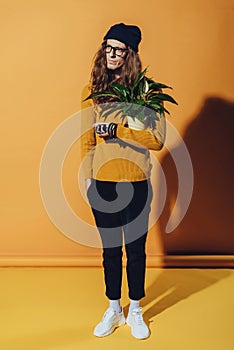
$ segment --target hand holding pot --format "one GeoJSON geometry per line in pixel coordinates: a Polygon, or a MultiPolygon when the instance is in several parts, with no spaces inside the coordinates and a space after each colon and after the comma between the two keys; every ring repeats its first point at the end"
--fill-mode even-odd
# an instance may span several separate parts
{"type": "Polygon", "coordinates": [[[94,125],[95,131],[98,136],[102,138],[108,137],[109,138],[115,138],[116,136],[116,134],[117,124],[113,123],[95,123],[94,125]]]}

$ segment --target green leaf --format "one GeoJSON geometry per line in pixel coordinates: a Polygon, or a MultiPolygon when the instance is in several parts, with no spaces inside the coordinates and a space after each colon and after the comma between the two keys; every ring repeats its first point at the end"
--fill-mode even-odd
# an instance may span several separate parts
{"type": "Polygon", "coordinates": [[[116,95],[110,92],[106,91],[101,91],[103,92],[98,92],[92,93],[86,98],[81,102],[83,102],[89,99],[92,99],[100,97],[109,97],[118,98],[120,101],[120,98],[116,95]]]}
{"type": "MultiPolygon", "coordinates": [[[[144,80],[145,81],[141,81],[139,84],[138,99],[139,101],[143,100],[146,93],[145,92],[145,87],[146,89],[145,85],[146,81],[144,80]]],[[[141,102],[140,104],[142,104],[141,102]]]]}
{"type": "Polygon", "coordinates": [[[166,88],[173,89],[173,88],[169,86],[162,83],[156,82],[151,79],[149,79],[147,78],[149,84],[149,88],[155,90],[162,89],[166,88]]]}
{"type": "Polygon", "coordinates": [[[151,104],[155,103],[160,105],[161,104],[162,106],[163,101],[159,99],[154,96],[153,96],[149,98],[145,101],[145,102],[149,104],[151,104]]]}
{"type": "Polygon", "coordinates": [[[138,86],[140,82],[145,76],[147,69],[146,67],[138,76],[136,80],[133,85],[131,91],[132,89],[132,93],[134,93],[135,90],[138,86]]]}
{"type": "Polygon", "coordinates": [[[143,105],[145,101],[144,100],[144,99],[139,96],[135,103],[135,104],[139,105],[143,105]]]}
{"type": "Polygon", "coordinates": [[[148,107],[150,108],[154,108],[156,111],[161,112],[163,112],[161,111],[168,113],[166,114],[170,114],[168,110],[163,106],[159,104],[155,103],[150,104],[148,107]]]}
{"type": "Polygon", "coordinates": [[[160,94],[156,94],[156,98],[162,101],[167,101],[175,104],[178,105],[178,104],[171,96],[167,94],[159,93],[160,94]]]}
{"type": "Polygon", "coordinates": [[[128,88],[121,84],[116,82],[117,83],[112,83],[110,86],[114,91],[121,99],[123,101],[128,101],[128,96],[129,98],[130,93],[128,89],[128,88]]]}

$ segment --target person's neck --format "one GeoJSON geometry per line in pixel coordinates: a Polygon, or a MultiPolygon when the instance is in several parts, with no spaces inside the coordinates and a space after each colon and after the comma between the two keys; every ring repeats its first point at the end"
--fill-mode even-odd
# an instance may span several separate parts
{"type": "Polygon", "coordinates": [[[119,79],[121,75],[120,76],[121,72],[121,68],[118,68],[114,70],[109,70],[109,74],[110,74],[113,80],[115,80],[119,79]]]}

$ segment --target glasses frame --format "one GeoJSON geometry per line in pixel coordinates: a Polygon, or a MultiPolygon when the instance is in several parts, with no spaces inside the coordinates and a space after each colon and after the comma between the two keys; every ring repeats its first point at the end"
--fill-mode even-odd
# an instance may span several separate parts
{"type": "Polygon", "coordinates": [[[127,54],[128,50],[127,48],[114,47],[108,44],[109,45],[105,44],[104,43],[104,48],[106,53],[111,53],[112,49],[114,54],[115,55],[119,57],[124,58],[126,57],[126,52],[127,54]],[[121,50],[122,53],[121,54],[117,54],[116,50],[117,52],[117,50],[121,50]],[[109,52],[107,51],[107,47],[110,47],[111,48],[109,52]]]}

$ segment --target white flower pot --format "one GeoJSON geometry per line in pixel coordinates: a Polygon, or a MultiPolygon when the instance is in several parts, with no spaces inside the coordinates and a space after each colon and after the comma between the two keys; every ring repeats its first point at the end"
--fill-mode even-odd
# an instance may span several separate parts
{"type": "Polygon", "coordinates": [[[127,119],[129,128],[133,129],[134,130],[144,130],[145,128],[145,127],[144,123],[139,120],[136,118],[133,119],[132,117],[128,116],[127,115],[127,119]]]}

